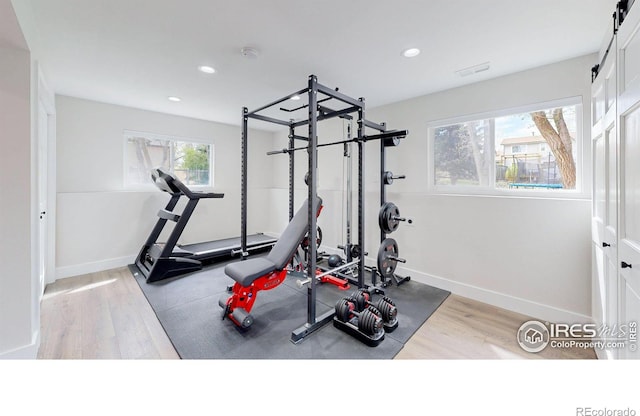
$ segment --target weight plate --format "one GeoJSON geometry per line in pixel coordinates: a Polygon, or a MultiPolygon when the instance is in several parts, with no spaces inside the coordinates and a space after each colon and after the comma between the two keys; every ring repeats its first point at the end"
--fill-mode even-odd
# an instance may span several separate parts
{"type": "Polygon", "coordinates": [[[341,321],[342,322],[347,322],[349,319],[351,311],[349,305],[349,301],[344,298],[339,300],[336,304],[335,309],[337,319],[341,321]]]}
{"type": "Polygon", "coordinates": [[[398,228],[399,222],[400,215],[398,207],[392,202],[387,202],[383,204],[380,210],[378,219],[381,230],[387,234],[394,232],[398,228]]]}
{"type": "Polygon", "coordinates": [[[367,335],[373,335],[375,330],[374,325],[375,317],[372,312],[366,309],[361,312],[358,321],[358,329],[367,335]]]}
{"type": "Polygon", "coordinates": [[[399,252],[397,242],[392,238],[386,238],[381,244],[378,251],[377,260],[377,266],[380,273],[385,279],[392,278],[397,266],[397,260],[394,259],[398,257],[399,252]]]}
{"type": "MultiPolygon", "coordinates": [[[[316,244],[316,248],[319,248],[322,242],[322,230],[319,225],[317,227],[316,244]]],[[[308,232],[307,234],[304,238],[301,244],[304,248],[308,247],[309,243],[308,232]]]]}

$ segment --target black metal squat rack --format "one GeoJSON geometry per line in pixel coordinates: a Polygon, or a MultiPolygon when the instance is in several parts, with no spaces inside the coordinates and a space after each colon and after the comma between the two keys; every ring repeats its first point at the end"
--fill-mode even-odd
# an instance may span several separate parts
{"type": "MultiPolygon", "coordinates": [[[[358,146],[358,244],[360,251],[358,260],[353,262],[358,264],[358,288],[365,288],[365,239],[364,182],[365,158],[364,145],[367,141],[379,140],[383,142],[396,141],[407,135],[407,131],[387,131],[386,125],[372,122],[365,119],[365,98],[355,99],[319,83],[315,75],[309,75],[307,87],[279,99],[252,111],[244,107],[242,111],[241,172],[241,247],[243,259],[247,256],[247,211],[248,125],[249,119],[253,119],[289,127],[289,148],[267,154],[288,153],[289,157],[289,219],[294,216],[294,179],[295,151],[306,150],[308,154],[308,200],[312,202],[317,195],[317,149],[320,147],[354,142],[358,146]],[[357,134],[355,138],[335,142],[318,144],[317,130],[318,122],[338,117],[351,118],[350,114],[355,114],[357,125],[357,134]],[[282,120],[268,112],[273,109],[289,113],[306,109],[308,117],[298,120],[282,120]],[[294,108],[275,108],[296,96],[303,98],[306,94],[307,102],[294,108]],[[306,136],[296,134],[296,129],[305,126],[309,129],[306,136]],[[295,147],[296,139],[308,143],[303,147],[295,147]],[[378,132],[373,135],[364,135],[367,128],[378,132]],[[326,106],[330,102],[334,104],[333,108],[326,106]]],[[[297,343],[332,320],[335,313],[334,309],[318,314],[316,308],[316,279],[311,278],[307,286],[307,321],[292,332],[291,341],[297,343]]],[[[316,213],[309,203],[308,218],[308,249],[310,253],[317,253],[317,228],[316,213]]],[[[317,270],[317,259],[314,254],[307,258],[307,270],[317,270]]]]}

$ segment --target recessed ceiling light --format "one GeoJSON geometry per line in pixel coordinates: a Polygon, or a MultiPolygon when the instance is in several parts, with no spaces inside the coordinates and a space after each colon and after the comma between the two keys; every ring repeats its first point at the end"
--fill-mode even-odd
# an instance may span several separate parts
{"type": "Polygon", "coordinates": [[[169,101],[176,102],[180,102],[181,100],[181,98],[174,96],[171,96],[167,97],[169,101]]]}
{"type": "Polygon", "coordinates": [[[402,54],[404,57],[411,58],[416,56],[419,55],[420,51],[418,48],[409,48],[404,50],[403,50],[402,54]]]}
{"type": "Polygon", "coordinates": [[[298,95],[293,95],[295,96],[290,97],[290,99],[296,101],[301,99],[302,98],[298,95]]]}
{"type": "Polygon", "coordinates": [[[205,65],[203,65],[198,67],[198,69],[202,72],[207,74],[211,74],[215,73],[215,69],[213,67],[205,65]]]}

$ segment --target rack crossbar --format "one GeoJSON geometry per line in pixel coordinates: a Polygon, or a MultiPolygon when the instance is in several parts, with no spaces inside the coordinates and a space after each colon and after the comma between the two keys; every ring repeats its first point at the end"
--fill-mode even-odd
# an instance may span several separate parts
{"type": "Polygon", "coordinates": [[[290,99],[295,96],[304,94],[308,92],[308,88],[305,88],[298,91],[265,105],[257,109],[247,113],[249,114],[247,115],[252,115],[262,111],[266,109],[281,103],[285,101],[290,99]]]}

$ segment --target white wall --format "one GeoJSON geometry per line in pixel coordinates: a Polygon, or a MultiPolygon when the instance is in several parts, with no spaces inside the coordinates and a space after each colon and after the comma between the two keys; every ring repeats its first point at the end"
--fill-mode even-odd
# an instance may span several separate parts
{"type": "MultiPolygon", "coordinates": [[[[407,259],[406,267],[399,267],[400,274],[410,274],[412,278],[473,298],[540,318],[558,321],[588,320],[590,314],[590,278],[591,256],[589,243],[590,223],[590,164],[589,125],[590,69],[598,59],[595,54],[455,89],[432,94],[366,111],[366,119],[376,122],[387,122],[390,129],[409,129],[409,135],[400,146],[387,150],[387,168],[397,174],[406,174],[407,178],[387,187],[388,200],[397,204],[402,214],[415,220],[412,226],[403,225],[390,236],[398,241],[400,254],[407,259]],[[583,103],[583,171],[580,179],[585,192],[570,199],[544,199],[540,198],[434,195],[427,188],[430,178],[427,165],[427,127],[431,121],[516,107],[580,95],[583,103]]],[[[319,158],[320,173],[319,194],[325,199],[325,208],[318,222],[323,229],[326,246],[341,244],[342,202],[342,146],[320,149],[319,158]]],[[[374,259],[379,245],[378,211],[379,205],[379,145],[371,142],[366,151],[366,249],[374,259]]],[[[286,215],[286,157],[280,155],[282,163],[274,165],[276,185],[273,192],[274,229],[280,226],[280,218],[286,215]]],[[[342,127],[339,121],[320,128],[319,142],[340,139],[342,127]]],[[[306,153],[298,151],[297,177],[302,178],[306,170],[306,153]]],[[[274,149],[286,146],[286,134],[275,134],[274,149]]],[[[299,178],[298,203],[306,192],[299,178]]],[[[342,90],[350,94],[347,85],[342,90]]]]}
{"type": "MultiPolygon", "coordinates": [[[[148,191],[133,191],[123,188],[123,130],[133,130],[206,140],[214,145],[215,192],[225,192],[224,199],[205,200],[200,202],[183,235],[181,243],[199,242],[240,235],[240,148],[241,136],[239,127],[141,110],[64,96],[57,96],[57,254],[56,261],[58,278],[124,265],[132,262],[157,219],[156,212],[168,202],[169,195],[151,186],[148,191]]],[[[250,164],[248,182],[251,208],[249,213],[248,232],[267,232],[269,190],[272,186],[271,161],[263,155],[271,146],[271,133],[251,131],[252,144],[249,155],[250,164]]]]}
{"type": "MultiPolygon", "coordinates": [[[[30,98],[31,66],[31,57],[26,45],[20,48],[2,46],[6,39],[0,39],[0,137],[3,151],[0,166],[0,260],[2,267],[0,277],[0,357],[16,358],[21,357],[34,357],[37,350],[37,342],[38,326],[33,327],[32,300],[33,273],[31,259],[32,240],[31,225],[32,220],[31,189],[31,102],[30,98]]],[[[3,25],[3,36],[8,32],[21,34],[9,2],[2,1],[0,5],[0,25],[3,25]]]]}

